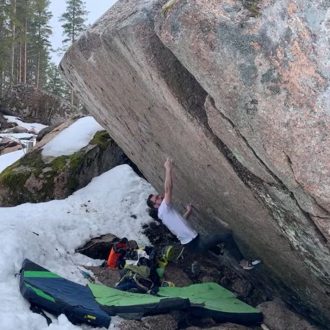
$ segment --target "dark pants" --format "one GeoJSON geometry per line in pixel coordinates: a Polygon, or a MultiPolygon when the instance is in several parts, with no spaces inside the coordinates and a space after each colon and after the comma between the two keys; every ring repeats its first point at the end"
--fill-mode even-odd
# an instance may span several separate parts
{"type": "Polygon", "coordinates": [[[224,243],[225,249],[235,260],[239,261],[244,258],[239,249],[233,238],[232,234],[229,232],[225,232],[221,233],[208,235],[202,235],[198,234],[198,236],[190,242],[184,246],[189,250],[194,253],[204,253],[209,250],[210,250],[219,244],[224,243]]]}

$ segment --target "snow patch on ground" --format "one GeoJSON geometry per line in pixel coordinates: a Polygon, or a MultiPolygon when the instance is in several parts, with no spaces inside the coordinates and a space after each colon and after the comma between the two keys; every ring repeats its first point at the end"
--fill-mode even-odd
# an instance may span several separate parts
{"type": "MultiPolygon", "coordinates": [[[[140,246],[150,244],[148,240],[142,233],[142,224],[152,221],[147,212],[146,199],[148,195],[155,192],[151,185],[136,175],[134,171],[127,165],[120,165],[94,179],[89,185],[63,200],[56,200],[37,204],[27,203],[14,207],[0,208],[0,230],[1,234],[0,247],[0,292],[2,299],[0,310],[0,329],[21,330],[35,330],[50,329],[54,330],[93,329],[87,326],[73,326],[62,314],[48,329],[45,320],[41,315],[31,313],[29,305],[19,292],[19,279],[16,275],[19,271],[24,259],[28,258],[46,268],[68,279],[81,284],[86,284],[86,280],[81,273],[82,265],[96,265],[102,263],[76,253],[74,251],[92,238],[107,233],[112,233],[118,236],[136,240],[140,246]]],[[[114,324],[109,327],[114,329],[114,324]]]]}
{"type": "Polygon", "coordinates": [[[43,157],[44,156],[58,157],[64,155],[70,155],[78,151],[82,148],[88,145],[88,144],[94,135],[97,131],[103,130],[102,126],[96,122],[94,118],[90,116],[78,119],[77,121],[57,135],[57,136],[44,146],[42,153],[43,157]]]}
{"type": "MultiPolygon", "coordinates": [[[[109,233],[136,240],[140,247],[151,243],[142,233],[142,225],[152,220],[147,212],[146,199],[149,194],[155,192],[151,185],[136,175],[134,171],[127,165],[121,165],[93,179],[89,185],[63,200],[57,200],[36,204],[28,203],[13,207],[0,207],[0,294],[2,298],[2,303],[0,307],[0,330],[89,330],[94,329],[86,325],[76,326],[70,323],[65,316],[61,315],[57,318],[48,314],[54,322],[48,327],[44,316],[30,312],[29,303],[23,298],[19,290],[19,278],[18,274],[24,259],[26,258],[68,279],[81,284],[88,283],[81,272],[84,266],[100,265],[104,260],[94,260],[74,252],[77,248],[82,246],[92,238],[109,233]]],[[[74,153],[87,145],[96,132],[104,129],[91,117],[85,117],[80,119],[59,134],[43,148],[42,155],[55,157],[74,153]]],[[[0,172],[25,155],[25,150],[19,150],[0,156],[0,172]]],[[[7,119],[17,122],[23,128],[38,130],[45,125],[33,124],[25,124],[15,117],[7,116],[7,119]]],[[[32,134],[24,133],[8,133],[0,136],[14,138],[20,141],[31,138],[32,134]]],[[[114,316],[109,329],[119,329],[120,318],[114,316]]]]}
{"type": "Polygon", "coordinates": [[[36,134],[40,132],[43,128],[47,127],[47,125],[39,124],[41,123],[26,123],[22,121],[18,118],[14,116],[9,116],[5,115],[4,118],[8,121],[6,122],[10,122],[17,123],[19,127],[20,126],[29,130],[31,130],[35,132],[36,134]]]}
{"type": "Polygon", "coordinates": [[[0,155],[0,173],[6,168],[11,165],[19,159],[24,156],[25,152],[24,150],[18,150],[13,152],[12,152],[2,155],[0,155]]]}

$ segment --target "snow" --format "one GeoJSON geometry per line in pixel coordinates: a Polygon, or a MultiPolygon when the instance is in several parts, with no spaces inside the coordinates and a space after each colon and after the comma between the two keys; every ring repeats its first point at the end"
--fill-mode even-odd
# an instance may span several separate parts
{"type": "Polygon", "coordinates": [[[7,122],[10,122],[17,123],[19,127],[20,126],[32,131],[36,132],[34,133],[38,133],[44,128],[48,126],[38,123],[26,123],[22,121],[18,118],[14,116],[5,116],[7,115],[3,116],[6,118],[7,122]]]}
{"type": "MultiPolygon", "coordinates": [[[[89,116],[78,119],[66,129],[61,132],[53,139],[45,145],[42,151],[42,155],[56,157],[63,155],[70,155],[88,145],[88,144],[97,131],[103,130],[102,126],[97,123],[93,117],[89,116]]],[[[25,149],[17,151],[4,155],[0,155],[0,173],[6,168],[25,155],[25,149]]],[[[26,133],[0,133],[0,137],[6,137],[20,141],[23,145],[27,142],[25,141],[35,137],[35,134],[26,133]]],[[[44,125],[34,123],[34,124],[29,124],[16,120],[20,122],[20,126],[27,128],[31,125],[33,125],[36,131],[44,125]]],[[[10,119],[14,120],[12,116],[5,116],[10,119]]]]}
{"type": "Polygon", "coordinates": [[[19,140],[29,139],[35,136],[34,134],[30,133],[0,133],[0,137],[7,138],[13,138],[19,140]]]}
{"type": "Polygon", "coordinates": [[[42,153],[43,156],[49,156],[56,157],[64,155],[68,155],[72,154],[77,151],[86,146],[97,131],[103,130],[102,126],[97,123],[93,117],[90,116],[79,119],[68,128],[60,133],[53,139],[49,143],[44,146],[42,153]]]}
{"type": "Polygon", "coordinates": [[[11,165],[19,159],[24,156],[25,152],[24,150],[18,150],[16,151],[2,155],[0,155],[0,173],[6,168],[11,165]]]}
{"type": "MultiPolygon", "coordinates": [[[[0,133],[0,138],[8,138],[12,140],[16,140],[24,146],[26,145],[27,141],[31,141],[35,142],[35,136],[39,131],[47,126],[42,124],[36,123],[26,123],[22,121],[18,118],[14,116],[5,116],[4,117],[8,122],[12,122],[16,123],[20,126],[29,130],[36,134],[30,133],[0,133]]],[[[11,165],[19,159],[25,155],[26,148],[21,149],[23,150],[18,150],[13,152],[2,155],[0,155],[0,173],[6,168],[11,165]]]]}
{"type": "MultiPolygon", "coordinates": [[[[120,165],[94,179],[89,185],[65,199],[34,204],[28,203],[13,207],[0,207],[0,230],[1,234],[0,247],[0,293],[2,301],[0,309],[0,329],[9,330],[89,330],[94,329],[86,325],[76,326],[70,323],[65,316],[61,315],[57,318],[49,314],[54,322],[48,327],[44,316],[30,312],[29,303],[24,299],[19,290],[19,278],[18,274],[24,259],[26,258],[68,279],[81,284],[87,283],[80,270],[88,271],[82,266],[100,265],[104,260],[94,260],[74,252],[77,248],[82,246],[92,238],[109,233],[130,239],[135,239],[140,247],[149,244],[148,239],[142,234],[142,224],[152,221],[147,213],[146,198],[150,193],[154,193],[152,186],[139,176],[127,165],[120,165]]],[[[90,116],[79,120],[61,133],[59,138],[55,137],[56,144],[50,142],[46,150],[53,155],[75,150],[86,144],[96,131],[102,129],[90,116]]],[[[119,318],[113,317],[109,329],[118,329],[119,318]]],[[[5,167],[11,162],[2,155],[0,159],[0,169],[5,167]]],[[[7,157],[15,158],[15,152],[11,152],[7,157]]]]}

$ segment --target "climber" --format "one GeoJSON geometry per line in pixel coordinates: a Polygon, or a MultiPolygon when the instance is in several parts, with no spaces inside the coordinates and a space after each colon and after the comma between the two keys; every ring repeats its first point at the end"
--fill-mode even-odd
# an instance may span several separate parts
{"type": "Polygon", "coordinates": [[[249,270],[253,269],[255,265],[259,264],[260,260],[249,261],[244,259],[229,231],[203,236],[196,231],[187,220],[192,212],[192,205],[190,204],[186,206],[186,212],[182,215],[173,207],[172,202],[173,180],[173,164],[172,160],[168,158],[164,164],[165,170],[164,195],[160,195],[150,194],[147,200],[147,204],[150,208],[150,214],[155,218],[157,216],[162,222],[177,238],[185,248],[192,252],[203,253],[209,250],[215,250],[219,244],[224,243],[229,254],[237,261],[238,261],[243,269],[249,270]]]}

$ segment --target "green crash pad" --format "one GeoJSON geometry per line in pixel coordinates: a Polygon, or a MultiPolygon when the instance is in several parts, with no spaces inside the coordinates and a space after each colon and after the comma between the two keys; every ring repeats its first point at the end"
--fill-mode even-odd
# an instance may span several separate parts
{"type": "Polygon", "coordinates": [[[102,307],[106,311],[111,315],[124,314],[136,314],[147,315],[165,313],[173,310],[184,309],[190,306],[189,300],[185,298],[175,297],[162,297],[149,294],[141,294],[122,291],[102,285],[89,283],[88,285],[95,299],[102,307]]]}
{"type": "Polygon", "coordinates": [[[258,323],[262,321],[262,315],[260,311],[238,299],[232,292],[215,283],[211,282],[207,283],[194,284],[186,287],[161,287],[159,290],[158,295],[165,297],[173,297],[188,298],[192,309],[200,315],[210,316],[221,321],[231,321],[245,324],[258,323]]]}
{"type": "Polygon", "coordinates": [[[199,284],[195,284],[185,287],[160,287],[157,296],[146,294],[130,293],[105,286],[97,284],[88,284],[96,300],[110,315],[135,313],[148,314],[155,314],[165,312],[176,309],[188,308],[196,315],[212,317],[219,321],[230,322],[234,322],[242,324],[254,324],[262,322],[262,316],[261,312],[236,298],[235,294],[215,283],[203,283],[199,284]]]}

